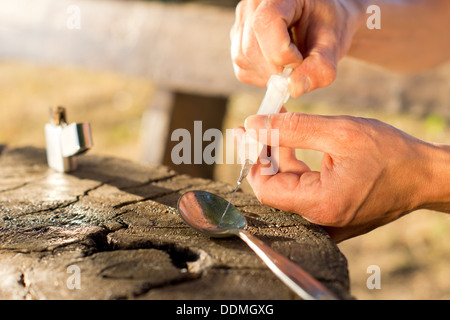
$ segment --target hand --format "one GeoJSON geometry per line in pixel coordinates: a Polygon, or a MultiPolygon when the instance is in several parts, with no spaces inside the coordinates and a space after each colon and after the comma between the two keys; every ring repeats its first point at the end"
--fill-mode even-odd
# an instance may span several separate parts
{"type": "MultiPolygon", "coordinates": [[[[246,121],[246,128],[250,135],[256,139],[255,130],[266,129],[279,129],[278,172],[274,175],[263,175],[259,172],[263,166],[258,162],[252,169],[247,178],[257,197],[262,203],[282,210],[298,213],[311,222],[324,226],[336,242],[364,233],[398,218],[403,215],[419,208],[427,208],[450,212],[450,151],[448,146],[439,146],[423,142],[403,132],[377,120],[343,116],[337,117],[310,115],[298,113],[284,113],[280,114],[250,116],[246,121]],[[296,159],[294,148],[311,149],[324,152],[320,172],[311,171],[306,164],[296,159]]],[[[243,134],[244,130],[237,130],[238,137],[243,134]]],[[[268,145],[276,145],[276,142],[269,140],[268,145]]]]}
{"type": "Polygon", "coordinates": [[[306,92],[329,85],[335,80],[338,60],[343,57],[350,47],[353,36],[361,23],[365,12],[363,6],[364,0],[241,0],[236,9],[236,19],[231,31],[231,54],[235,73],[238,79],[244,82],[265,87],[271,75],[280,73],[285,66],[295,69],[290,77],[290,92],[292,97],[297,97],[306,92]]]}

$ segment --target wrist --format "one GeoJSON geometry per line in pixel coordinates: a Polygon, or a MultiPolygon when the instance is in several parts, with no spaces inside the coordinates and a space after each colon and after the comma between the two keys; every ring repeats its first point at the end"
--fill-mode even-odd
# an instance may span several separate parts
{"type": "Polygon", "coordinates": [[[366,15],[367,7],[371,5],[374,2],[371,0],[338,0],[337,2],[340,9],[342,18],[346,23],[346,37],[349,41],[344,47],[340,54],[340,58],[350,53],[355,42],[355,37],[357,37],[359,31],[364,27],[366,19],[366,15]]]}
{"type": "Polygon", "coordinates": [[[344,9],[348,16],[349,25],[353,36],[360,27],[360,26],[364,24],[366,17],[366,12],[368,7],[375,2],[372,0],[338,0],[342,8],[344,9]]]}
{"type": "Polygon", "coordinates": [[[422,208],[450,213],[450,145],[428,144],[425,156],[428,168],[426,177],[421,187],[418,195],[421,200],[421,203],[418,208],[422,208]]]}

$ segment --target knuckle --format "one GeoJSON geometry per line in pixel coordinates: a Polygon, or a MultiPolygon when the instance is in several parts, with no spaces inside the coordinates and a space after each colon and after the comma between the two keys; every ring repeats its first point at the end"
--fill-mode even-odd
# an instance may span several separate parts
{"type": "Polygon", "coordinates": [[[283,66],[288,64],[288,60],[284,57],[287,56],[289,54],[288,50],[285,49],[284,50],[282,46],[278,51],[274,52],[272,52],[272,54],[266,58],[269,64],[276,66],[283,66]]]}
{"type": "Polygon", "coordinates": [[[282,124],[282,128],[286,128],[288,129],[287,132],[291,132],[292,134],[297,135],[298,130],[302,128],[301,127],[300,114],[295,112],[290,112],[292,113],[288,113],[286,117],[284,119],[284,123],[282,124]]]}
{"type": "Polygon", "coordinates": [[[238,80],[245,83],[251,83],[251,81],[252,77],[250,76],[248,71],[244,69],[239,67],[235,67],[234,70],[235,75],[238,80]]]}
{"type": "Polygon", "coordinates": [[[360,126],[357,121],[351,117],[341,116],[336,122],[334,129],[336,139],[343,143],[345,146],[349,143],[355,144],[359,140],[360,140],[363,135],[361,135],[362,131],[360,126]]]}
{"type": "Polygon", "coordinates": [[[308,117],[307,115],[295,112],[284,113],[282,120],[279,124],[270,123],[272,129],[276,127],[280,130],[279,134],[280,138],[280,143],[286,141],[296,141],[300,139],[305,140],[309,139],[307,132],[312,132],[309,130],[305,130],[305,127],[311,126],[308,123],[308,117]]]}
{"type": "Polygon", "coordinates": [[[236,68],[239,70],[244,70],[249,69],[250,65],[247,58],[244,56],[240,54],[233,56],[232,57],[232,61],[236,70],[236,68]]]}
{"type": "Polygon", "coordinates": [[[377,141],[378,137],[376,128],[374,128],[376,122],[369,121],[370,119],[359,118],[347,116],[343,116],[337,121],[336,132],[336,139],[341,142],[344,147],[362,151],[369,149],[373,151],[377,149],[377,141]]]}

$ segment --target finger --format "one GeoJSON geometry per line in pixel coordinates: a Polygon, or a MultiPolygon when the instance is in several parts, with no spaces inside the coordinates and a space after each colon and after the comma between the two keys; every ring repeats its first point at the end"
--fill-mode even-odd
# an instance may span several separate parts
{"type": "Polygon", "coordinates": [[[256,85],[266,86],[269,79],[270,75],[277,73],[278,69],[269,64],[265,59],[263,55],[255,34],[252,28],[251,23],[251,19],[247,19],[247,20],[244,26],[242,42],[242,52],[251,65],[247,70],[251,75],[253,79],[252,83],[256,85]]]}
{"type": "Polygon", "coordinates": [[[239,146],[243,138],[243,136],[245,133],[245,128],[241,127],[238,127],[234,128],[232,132],[233,132],[233,136],[236,144],[239,146]]]}
{"type": "MultiPolygon", "coordinates": [[[[315,222],[320,220],[320,213],[317,209],[322,197],[322,189],[320,173],[311,171],[306,164],[296,159],[293,149],[280,147],[278,156],[272,152],[271,156],[275,157],[274,161],[278,160],[280,165],[279,170],[275,175],[260,174],[267,166],[258,161],[252,168],[247,177],[247,180],[258,198],[262,203],[282,210],[301,214],[308,220],[315,222]]],[[[245,132],[244,128],[240,127],[233,130],[237,143],[241,143],[245,132]]]]}
{"type": "Polygon", "coordinates": [[[303,61],[292,73],[290,77],[290,90],[291,96],[296,97],[313,90],[325,87],[329,85],[335,80],[337,73],[337,64],[339,56],[334,31],[327,28],[321,28],[314,32],[312,31],[309,33],[313,39],[305,59],[303,61]]]}
{"type": "Polygon", "coordinates": [[[272,147],[271,158],[279,163],[279,172],[284,173],[288,172],[297,174],[299,175],[305,172],[310,170],[309,166],[302,161],[298,160],[295,153],[295,149],[284,147],[275,147],[277,148],[272,147]]]}
{"type": "Polygon", "coordinates": [[[245,78],[242,74],[252,67],[250,63],[243,53],[242,46],[242,39],[244,31],[244,27],[248,16],[252,9],[252,3],[247,1],[242,1],[236,6],[235,17],[235,21],[230,31],[231,49],[231,56],[235,73],[237,78],[242,81],[246,83],[245,78]]]}
{"type": "MultiPolygon", "coordinates": [[[[269,153],[265,146],[262,151],[260,157],[258,161],[262,168],[272,167],[274,171],[269,174],[274,174],[282,172],[287,172],[294,173],[299,175],[306,171],[309,171],[310,169],[305,163],[297,159],[295,154],[295,150],[291,148],[281,147],[271,147],[269,153]]],[[[239,151],[240,145],[243,140],[243,136],[245,133],[245,129],[242,127],[238,127],[233,129],[233,135],[239,151]]],[[[260,169],[259,173],[263,172],[260,169]]],[[[267,170],[263,171],[266,172],[270,172],[267,170]]]]}
{"type": "Polygon", "coordinates": [[[336,79],[337,71],[337,66],[335,61],[328,58],[322,52],[315,52],[306,58],[300,67],[294,70],[294,71],[290,78],[290,90],[291,96],[295,98],[301,96],[301,95],[319,88],[322,88],[328,86],[336,79]]]}
{"type": "Polygon", "coordinates": [[[236,19],[230,32],[231,44],[231,57],[232,59],[234,72],[238,80],[242,81],[242,82],[260,86],[266,86],[270,71],[268,70],[268,64],[264,59],[253,31],[251,27],[251,18],[260,1],[241,1],[236,8],[236,19]]]}
{"type": "Polygon", "coordinates": [[[253,115],[247,118],[245,122],[245,128],[254,139],[260,139],[260,132],[276,129],[278,130],[278,141],[272,141],[272,134],[266,134],[266,143],[270,145],[279,145],[285,147],[317,150],[318,151],[336,154],[340,154],[340,149],[342,146],[342,139],[346,139],[346,127],[340,122],[338,117],[323,116],[291,112],[290,113],[263,115],[253,115]]]}
{"type": "MultiPolygon", "coordinates": [[[[276,73],[281,72],[283,67],[295,68],[300,65],[303,60],[303,56],[291,39],[289,32],[289,24],[295,19],[292,8],[294,4],[289,1],[282,2],[277,4],[271,1],[265,1],[256,10],[253,16],[252,23],[252,27],[264,57],[269,63],[277,68],[276,73]]],[[[302,15],[299,11],[295,14],[302,15]]]]}
{"type": "Polygon", "coordinates": [[[235,74],[238,80],[245,82],[250,82],[248,75],[248,70],[252,68],[250,61],[246,57],[243,53],[242,48],[242,40],[244,24],[245,23],[237,20],[233,26],[230,33],[231,41],[231,57],[235,74]]]}
{"type": "Polygon", "coordinates": [[[282,172],[271,176],[258,174],[259,169],[259,163],[252,168],[247,178],[258,199],[264,204],[270,206],[283,210],[300,214],[310,221],[315,221],[318,214],[316,208],[321,198],[322,192],[319,172],[309,171],[301,172],[301,168],[298,170],[300,174],[289,172],[282,172]]]}
{"type": "MultiPolygon", "coordinates": [[[[272,145],[270,155],[270,160],[278,165],[278,172],[289,172],[294,173],[299,175],[306,171],[310,170],[308,166],[303,162],[297,159],[295,153],[295,149],[287,147],[281,147],[276,144],[277,146],[272,145]]],[[[283,105],[279,113],[287,113],[286,109],[283,105]]]]}

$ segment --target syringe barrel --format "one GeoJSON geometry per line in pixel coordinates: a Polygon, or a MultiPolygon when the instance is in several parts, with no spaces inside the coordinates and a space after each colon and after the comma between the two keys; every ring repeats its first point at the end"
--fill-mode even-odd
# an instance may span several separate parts
{"type": "Polygon", "coordinates": [[[259,109],[257,114],[268,114],[279,113],[284,103],[286,103],[289,98],[289,76],[292,71],[293,70],[289,68],[285,68],[282,73],[276,75],[272,75],[268,81],[267,90],[259,109]]]}

